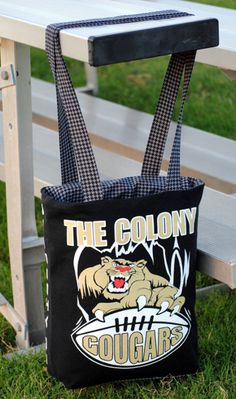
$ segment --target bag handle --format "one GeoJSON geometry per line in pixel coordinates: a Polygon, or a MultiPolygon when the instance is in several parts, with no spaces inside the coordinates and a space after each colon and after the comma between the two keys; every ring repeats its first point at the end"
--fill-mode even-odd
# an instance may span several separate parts
{"type": "Polygon", "coordinates": [[[171,191],[187,189],[189,186],[181,177],[180,171],[181,157],[181,137],[183,118],[184,108],[185,102],[188,92],[190,82],[196,55],[196,51],[192,51],[194,52],[185,53],[185,64],[183,86],[181,104],[180,108],[174,140],[171,153],[170,160],[167,173],[167,181],[166,190],[171,191]],[[186,183],[186,187],[184,186],[186,183]]]}
{"type": "Polygon", "coordinates": [[[196,51],[181,53],[172,55],[170,60],[161,91],[157,107],[154,116],[148,141],[145,152],[142,170],[142,176],[159,176],[167,138],[171,122],[173,112],[176,102],[180,84],[183,73],[184,73],[184,78],[181,102],[177,126],[175,134],[171,153],[170,162],[167,174],[167,185],[166,189],[171,190],[177,189],[181,181],[180,176],[180,150],[182,123],[184,107],[196,54],[196,51]],[[178,183],[173,183],[178,181],[178,183]]]}
{"type": "Polygon", "coordinates": [[[59,132],[59,141],[61,166],[62,184],[64,184],[78,181],[80,176],[80,181],[83,192],[83,201],[91,201],[103,198],[102,189],[95,159],[88,133],[85,123],[77,97],[64,60],[61,51],[59,31],[65,26],[69,28],[71,24],[57,24],[55,25],[49,25],[46,30],[46,49],[49,61],[54,77],[56,85],[57,105],[59,132]]]}
{"type": "Polygon", "coordinates": [[[46,31],[46,49],[49,61],[54,77],[56,85],[57,103],[59,130],[59,139],[61,166],[62,184],[78,181],[79,177],[84,197],[84,201],[98,200],[103,198],[103,192],[96,162],[86,126],[72,82],[62,55],[60,41],[60,30],[83,27],[99,26],[116,24],[155,20],[167,19],[191,15],[186,13],[173,10],[167,10],[148,13],[120,16],[97,19],[52,24],[47,26],[46,31]]]}

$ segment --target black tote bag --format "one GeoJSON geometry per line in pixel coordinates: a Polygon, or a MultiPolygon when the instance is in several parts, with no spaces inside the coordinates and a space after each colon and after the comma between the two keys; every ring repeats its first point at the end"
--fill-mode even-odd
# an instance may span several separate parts
{"type": "Polygon", "coordinates": [[[47,262],[48,280],[46,327],[47,345],[47,361],[49,373],[64,383],[66,387],[74,388],[121,380],[179,375],[196,372],[198,366],[197,355],[197,334],[194,310],[195,298],[195,272],[198,208],[204,185],[200,179],[180,176],[180,149],[183,111],[196,52],[191,52],[172,55],[166,74],[151,129],[140,176],[101,181],[87,131],[78,101],[61,54],[59,33],[61,29],[84,26],[93,26],[112,23],[133,22],[140,20],[163,18],[164,13],[156,13],[100,20],[48,25],[46,33],[46,47],[56,84],[58,107],[59,133],[62,185],[42,188],[42,202],[44,213],[45,237],[45,250],[47,262]],[[161,163],[173,111],[182,76],[183,80],[182,99],[167,175],[160,176],[161,163]]]}

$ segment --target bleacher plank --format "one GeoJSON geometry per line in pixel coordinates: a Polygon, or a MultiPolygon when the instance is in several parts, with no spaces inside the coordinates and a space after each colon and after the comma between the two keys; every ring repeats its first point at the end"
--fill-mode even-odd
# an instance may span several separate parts
{"type": "Polygon", "coordinates": [[[199,270],[226,284],[231,288],[236,288],[236,197],[225,194],[205,187],[203,198],[200,207],[198,245],[199,251],[198,266],[199,270]]]}
{"type": "MultiPolygon", "coordinates": [[[[34,124],[33,125],[33,137],[34,171],[34,187],[35,195],[40,198],[41,194],[40,193],[41,188],[47,185],[59,185],[61,180],[60,173],[59,148],[58,135],[57,133],[47,128],[34,124]]],[[[139,175],[141,170],[141,165],[138,161],[131,160],[124,156],[114,154],[101,148],[93,146],[100,173],[102,179],[107,178],[115,177],[119,178],[127,176],[127,170],[130,175],[139,175]],[[113,160],[114,162],[114,177],[113,174],[113,160]]],[[[0,180],[5,180],[4,175],[4,150],[2,132],[0,130],[0,180]]],[[[0,125],[2,122],[2,114],[0,114],[0,125]]]]}
{"type": "MultiPolygon", "coordinates": [[[[138,161],[142,161],[150,127],[152,122],[152,115],[139,111],[82,93],[77,90],[77,92],[83,112],[93,144],[108,150],[138,161]]],[[[235,156],[236,150],[236,142],[204,131],[186,126],[183,126],[181,163],[183,174],[201,177],[205,181],[207,185],[215,189],[228,193],[236,193],[236,160],[235,156]]],[[[34,120],[38,123],[42,124],[56,130],[56,106],[55,89],[53,85],[49,83],[40,81],[36,79],[32,79],[33,106],[34,120]]],[[[172,123],[166,149],[164,155],[163,169],[166,169],[175,128],[176,124],[172,123]]]]}

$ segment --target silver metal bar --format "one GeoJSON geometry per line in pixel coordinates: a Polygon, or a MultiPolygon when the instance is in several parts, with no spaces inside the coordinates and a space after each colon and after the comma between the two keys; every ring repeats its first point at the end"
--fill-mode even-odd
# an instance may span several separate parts
{"type": "Polygon", "coordinates": [[[196,296],[198,300],[201,299],[206,299],[209,295],[211,293],[215,291],[219,291],[230,292],[230,290],[228,286],[222,283],[218,283],[220,284],[216,284],[209,286],[197,289],[196,292],[196,296]]]}
{"type": "Polygon", "coordinates": [[[40,352],[44,350],[45,350],[45,344],[41,344],[36,346],[30,347],[28,348],[23,350],[19,350],[9,353],[3,355],[3,357],[9,360],[10,360],[16,356],[22,356],[30,354],[35,354],[40,352]]]}
{"type": "MultiPolygon", "coordinates": [[[[37,257],[28,256],[29,250],[24,243],[32,241],[32,237],[37,240],[34,203],[32,137],[32,117],[30,67],[30,47],[6,39],[2,39],[1,46],[1,60],[3,69],[6,65],[12,64],[16,72],[16,85],[2,88],[3,118],[4,147],[7,211],[8,235],[14,305],[15,311],[29,324],[29,334],[26,338],[21,331],[17,331],[16,339],[17,345],[21,348],[26,348],[31,344],[41,343],[44,339],[44,317],[40,269],[41,260],[37,257]]],[[[36,245],[36,253],[39,247],[36,245]]],[[[31,246],[31,252],[35,251],[31,246]]]]}
{"type": "Polygon", "coordinates": [[[21,335],[26,342],[28,339],[28,325],[26,321],[22,319],[22,318],[15,310],[2,294],[0,294],[0,312],[7,320],[12,326],[15,329],[16,333],[21,335]]]}
{"type": "MultiPolygon", "coordinates": [[[[89,65],[90,64],[85,63],[84,65],[86,77],[87,87],[86,85],[87,90],[82,90],[85,92],[89,92],[95,95],[98,93],[98,84],[96,68],[89,65]]],[[[79,88],[78,91],[80,92],[82,91],[81,89],[83,88],[79,88]]]]}

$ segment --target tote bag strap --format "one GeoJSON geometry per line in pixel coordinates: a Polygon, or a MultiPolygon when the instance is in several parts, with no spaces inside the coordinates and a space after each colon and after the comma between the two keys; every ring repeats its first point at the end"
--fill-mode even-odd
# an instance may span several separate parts
{"type": "Polygon", "coordinates": [[[86,201],[98,200],[103,198],[102,189],[98,171],[94,155],[85,123],[77,97],[65,63],[61,52],[60,39],[60,30],[65,28],[74,27],[70,24],[57,24],[53,25],[49,25],[46,30],[46,49],[50,65],[54,76],[56,87],[59,136],[60,158],[61,166],[62,184],[70,183],[80,180],[83,193],[83,200],[86,201]]]}
{"type": "Polygon", "coordinates": [[[169,165],[167,173],[167,182],[166,189],[170,191],[188,189],[189,185],[187,179],[181,179],[180,169],[181,155],[181,136],[183,117],[185,101],[187,96],[188,91],[195,59],[196,51],[188,53],[185,54],[185,62],[184,77],[182,95],[181,103],[180,108],[174,140],[171,153],[169,165]]]}
{"type": "Polygon", "coordinates": [[[184,105],[186,98],[190,81],[196,53],[196,51],[174,54],[171,57],[161,91],[157,107],[154,116],[144,158],[142,169],[142,176],[159,176],[164,153],[164,151],[174,109],[183,73],[184,73],[184,79],[181,103],[176,131],[175,133],[171,156],[170,166],[168,170],[167,189],[173,184],[173,180],[181,181],[180,176],[180,143],[184,105]]]}
{"type": "Polygon", "coordinates": [[[49,24],[46,29],[46,49],[49,61],[54,77],[56,86],[59,132],[59,139],[61,166],[62,184],[70,183],[80,180],[81,185],[84,197],[84,201],[98,200],[103,198],[103,192],[97,166],[90,141],[88,133],[75,91],[62,55],[60,41],[60,31],[66,29],[127,23],[167,19],[189,15],[189,14],[172,10],[168,10],[139,14],[120,16],[109,18],[86,20],[62,23],[49,24]]]}

